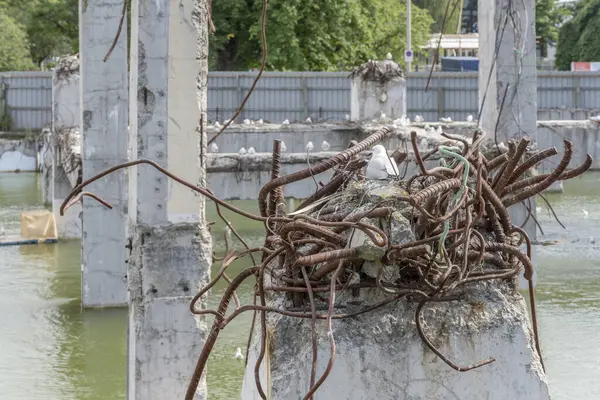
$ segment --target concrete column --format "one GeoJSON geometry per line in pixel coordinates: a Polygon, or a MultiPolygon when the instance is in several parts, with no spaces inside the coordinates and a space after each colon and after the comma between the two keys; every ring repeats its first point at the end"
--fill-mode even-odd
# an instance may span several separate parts
{"type": "MultiPolygon", "coordinates": [[[[122,0],[81,0],[79,5],[81,74],[81,115],[83,139],[82,146],[83,180],[88,178],[110,167],[126,161],[128,112],[127,69],[127,25],[122,30],[118,42],[107,62],[103,60],[113,41],[121,16],[122,0]]],[[[82,268],[82,301],[84,307],[121,306],[127,304],[125,239],[127,190],[125,171],[118,171],[88,186],[88,190],[100,196],[114,206],[111,211],[98,203],[87,199],[83,203],[82,268]]]]}
{"type": "MultiPolygon", "coordinates": [[[[479,101],[481,113],[480,124],[491,141],[496,137],[498,142],[529,136],[533,142],[537,140],[537,85],[536,62],[535,17],[535,1],[525,0],[521,2],[513,2],[509,0],[479,0],[478,6],[479,44],[479,101]]],[[[514,225],[521,226],[529,212],[522,203],[508,209],[514,225]]],[[[530,217],[524,228],[532,240],[537,236],[535,221],[530,217]]],[[[536,205],[535,198],[531,198],[531,215],[536,216],[536,205]]]]}
{"type": "Polygon", "coordinates": [[[381,61],[370,61],[357,68],[353,73],[351,93],[351,120],[356,121],[360,121],[368,119],[377,118],[383,113],[390,118],[400,118],[407,113],[406,81],[403,77],[403,72],[398,64],[391,60],[383,60],[381,61]]]}
{"type": "MultiPolygon", "coordinates": [[[[210,269],[212,244],[204,219],[204,199],[188,189],[181,187],[147,164],[130,171],[129,221],[132,244],[128,278],[130,305],[128,348],[128,399],[182,399],[185,394],[206,334],[205,323],[189,313],[189,302],[198,289],[207,283],[210,269]]],[[[151,159],[188,181],[204,184],[206,179],[206,134],[199,135],[200,111],[206,116],[206,94],[208,37],[206,0],[182,0],[178,2],[160,0],[153,2],[133,1],[131,13],[132,28],[131,33],[130,92],[137,93],[130,101],[130,157],[151,159]]],[[[197,399],[206,399],[206,384],[202,381],[197,394],[197,399]]]]}

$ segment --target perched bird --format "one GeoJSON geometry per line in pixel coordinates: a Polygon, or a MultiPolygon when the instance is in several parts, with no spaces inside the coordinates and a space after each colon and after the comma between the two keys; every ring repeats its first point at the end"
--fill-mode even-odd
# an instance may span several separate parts
{"type": "Polygon", "coordinates": [[[425,131],[429,133],[433,132],[434,130],[430,125],[426,124],[424,127],[425,131]]]}
{"type": "Polygon", "coordinates": [[[260,119],[256,121],[256,124],[261,125],[265,122],[261,119],[260,119]]]}
{"type": "Polygon", "coordinates": [[[290,123],[288,119],[286,119],[281,123],[284,125],[288,125],[290,123]]]}
{"type": "Polygon", "coordinates": [[[582,208],[582,212],[583,214],[585,219],[587,219],[589,214],[587,210],[583,209],[582,208]]]}
{"type": "Polygon", "coordinates": [[[231,125],[232,124],[236,121],[232,121],[229,119],[226,120],[225,119],[223,123],[226,124],[227,124],[231,121],[231,125]]]}
{"type": "Polygon", "coordinates": [[[416,121],[414,122],[420,123],[424,122],[424,118],[420,115],[416,115],[414,120],[416,121]]]}
{"type": "Polygon", "coordinates": [[[218,153],[219,149],[217,144],[213,142],[209,147],[209,152],[214,153],[218,153]]]}
{"type": "Polygon", "coordinates": [[[386,114],[382,112],[380,116],[380,119],[385,119],[386,118],[386,114]]]}
{"type": "Polygon", "coordinates": [[[215,127],[220,128],[221,126],[222,125],[218,122],[220,121],[216,121],[214,124],[215,127]]]}
{"type": "Polygon", "coordinates": [[[386,56],[387,61],[388,60],[392,60],[393,58],[392,54],[389,52],[388,52],[386,56]]]}
{"type": "Polygon", "coordinates": [[[313,143],[311,142],[313,141],[309,141],[306,146],[306,151],[309,152],[313,151],[314,147],[313,143]]]}
{"type": "Polygon", "coordinates": [[[390,176],[394,176],[399,174],[398,168],[394,159],[390,158],[387,154],[385,147],[381,145],[377,145],[373,147],[373,152],[370,160],[367,166],[365,174],[368,179],[385,179],[390,176]]]}
{"type": "Polygon", "coordinates": [[[591,244],[595,244],[595,240],[593,236],[590,237],[590,242],[591,244]]]}
{"type": "Polygon", "coordinates": [[[350,116],[351,115],[347,114],[346,113],[345,118],[348,122],[350,120],[350,116]]]}
{"type": "Polygon", "coordinates": [[[6,234],[5,228],[4,227],[0,227],[0,237],[3,236],[7,235],[6,234]]]}
{"type": "Polygon", "coordinates": [[[473,121],[473,117],[472,115],[468,115],[466,118],[467,123],[468,122],[472,122],[473,121]]]}
{"type": "Polygon", "coordinates": [[[542,207],[538,207],[540,206],[536,207],[536,213],[538,213],[538,214],[542,212],[542,207]]]}
{"type": "Polygon", "coordinates": [[[440,121],[444,123],[451,123],[452,121],[453,120],[449,117],[445,118],[443,117],[439,119],[441,120],[440,121]]]}
{"type": "Polygon", "coordinates": [[[405,115],[404,114],[401,118],[401,126],[402,126],[406,127],[410,125],[410,119],[405,115]]]}
{"type": "Polygon", "coordinates": [[[308,124],[312,123],[312,120],[309,116],[305,121],[305,123],[309,123],[308,124]]]}
{"type": "Polygon", "coordinates": [[[284,141],[281,141],[281,152],[286,152],[287,150],[287,148],[284,141]]]}
{"type": "Polygon", "coordinates": [[[418,146],[418,148],[420,152],[424,152],[428,150],[429,149],[429,145],[427,140],[426,138],[422,138],[418,146]]]}
{"type": "Polygon", "coordinates": [[[242,360],[244,359],[244,355],[242,353],[241,348],[238,347],[236,350],[235,357],[238,360],[242,360]]]}
{"type": "Polygon", "coordinates": [[[329,151],[331,147],[329,143],[327,141],[323,141],[321,146],[321,150],[325,152],[329,151]]]}
{"type": "Polygon", "coordinates": [[[385,160],[381,157],[376,157],[373,155],[367,166],[365,173],[366,178],[376,180],[387,179],[389,176],[388,172],[387,172],[385,160]]]}
{"type": "Polygon", "coordinates": [[[240,155],[244,155],[247,154],[247,150],[243,147],[241,149],[240,147],[239,153],[240,155]]]}
{"type": "Polygon", "coordinates": [[[249,147],[248,152],[248,154],[255,154],[256,152],[257,151],[253,148],[255,147],[249,147]]]}
{"type": "Polygon", "coordinates": [[[243,122],[244,125],[250,125],[251,123],[252,122],[248,119],[244,119],[243,122]]]}

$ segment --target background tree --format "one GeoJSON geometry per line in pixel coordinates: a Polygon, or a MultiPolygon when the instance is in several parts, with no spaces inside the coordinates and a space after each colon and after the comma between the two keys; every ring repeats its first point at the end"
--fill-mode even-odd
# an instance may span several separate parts
{"type": "Polygon", "coordinates": [[[7,14],[5,10],[0,7],[0,71],[23,70],[33,69],[34,66],[30,57],[29,46],[26,34],[22,28],[7,14]]]}
{"type": "Polygon", "coordinates": [[[454,34],[461,33],[461,24],[459,21],[461,14],[461,10],[464,4],[467,0],[414,0],[413,4],[425,10],[427,10],[433,19],[433,23],[431,27],[431,33],[437,33],[454,34]],[[445,12],[448,7],[448,13],[445,12]],[[442,31],[442,26],[444,27],[443,32],[442,31]]]}
{"type": "Polygon", "coordinates": [[[26,33],[32,60],[37,65],[47,58],[78,52],[78,0],[0,0],[0,6],[13,21],[17,21],[26,33]]]}
{"type": "Polygon", "coordinates": [[[536,0],[536,36],[540,38],[541,45],[543,49],[543,54],[546,54],[548,45],[553,45],[557,43],[560,26],[570,12],[564,7],[559,5],[558,0],[536,0]]]}
{"type": "Polygon", "coordinates": [[[600,61],[600,0],[581,0],[573,7],[573,18],[564,23],[560,29],[556,57],[556,65],[559,70],[569,70],[571,61],[600,61]]]}
{"type": "MultiPolygon", "coordinates": [[[[404,49],[406,22],[405,7],[398,6],[398,0],[331,0],[325,1],[303,0],[270,0],[267,19],[267,35],[269,50],[267,65],[269,70],[295,70],[299,71],[316,70],[329,71],[346,70],[369,59],[384,57],[390,51],[397,59],[401,59],[404,49]]],[[[213,3],[213,19],[216,29],[215,35],[211,37],[211,70],[244,70],[258,67],[260,63],[260,20],[261,0],[225,0],[213,3]]],[[[413,7],[413,47],[416,49],[427,40],[432,20],[427,11],[413,7]]]]}
{"type": "Polygon", "coordinates": [[[74,54],[79,52],[78,15],[78,0],[38,0],[32,9],[27,25],[27,31],[31,47],[31,52],[32,58],[37,64],[50,57],[54,57],[69,54],[74,54]]]}

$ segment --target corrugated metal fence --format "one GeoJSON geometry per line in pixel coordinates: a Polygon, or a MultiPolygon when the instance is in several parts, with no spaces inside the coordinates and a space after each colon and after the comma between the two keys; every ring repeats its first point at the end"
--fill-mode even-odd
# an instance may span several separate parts
{"type": "MultiPolygon", "coordinates": [[[[301,121],[309,117],[331,121],[343,120],[350,111],[350,81],[347,73],[309,72],[305,73],[289,72],[268,72],[263,75],[241,114],[241,118],[262,119],[269,121],[301,121]]],[[[408,112],[410,116],[421,115],[427,120],[436,121],[441,117],[451,117],[455,120],[462,120],[469,114],[476,116],[478,105],[478,84],[477,73],[435,73],[425,93],[428,73],[413,73],[408,80],[408,112]]],[[[600,110],[600,73],[544,72],[538,74],[538,119],[585,119],[600,110]]],[[[11,116],[14,130],[40,129],[51,122],[52,86],[52,74],[48,72],[10,72],[0,74],[0,87],[4,86],[4,90],[0,92],[0,116],[6,108],[11,116]]],[[[256,74],[252,72],[210,72],[209,77],[209,120],[222,120],[230,117],[239,105],[249,89],[256,74]]]]}
{"type": "Polygon", "coordinates": [[[9,72],[7,73],[0,73],[0,117],[6,110],[9,113],[12,124],[11,130],[39,130],[45,126],[50,124],[51,119],[52,91],[52,72],[9,72]]]}
{"type": "MultiPolygon", "coordinates": [[[[351,86],[348,73],[333,73],[313,72],[303,73],[264,73],[241,114],[241,118],[262,119],[272,121],[302,121],[309,116],[313,119],[343,120],[350,111],[350,94],[351,86]]],[[[429,73],[412,73],[407,81],[409,116],[421,115],[428,121],[437,121],[441,117],[450,117],[456,120],[464,120],[468,114],[476,116],[478,108],[478,73],[434,73],[427,91],[425,89],[429,73]]],[[[538,74],[538,119],[587,119],[591,114],[595,115],[600,108],[600,73],[544,72],[538,74]]],[[[229,118],[236,109],[248,91],[256,74],[252,72],[211,72],[209,76],[209,120],[223,120],[229,118]]]]}

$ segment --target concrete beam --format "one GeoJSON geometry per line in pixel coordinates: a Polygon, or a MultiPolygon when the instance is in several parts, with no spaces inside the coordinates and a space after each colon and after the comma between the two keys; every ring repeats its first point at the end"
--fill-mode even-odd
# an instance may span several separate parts
{"type": "MultiPolygon", "coordinates": [[[[127,87],[127,25],[123,29],[110,58],[105,62],[104,57],[110,47],[118,28],[121,16],[122,0],[81,0],[79,6],[81,72],[81,101],[83,179],[86,179],[127,159],[128,92],[127,87]]],[[[125,239],[127,204],[126,173],[120,170],[88,186],[87,190],[94,192],[113,205],[111,211],[94,201],[83,201],[82,268],[82,302],[84,307],[97,307],[120,306],[127,304],[125,239]]]]}

